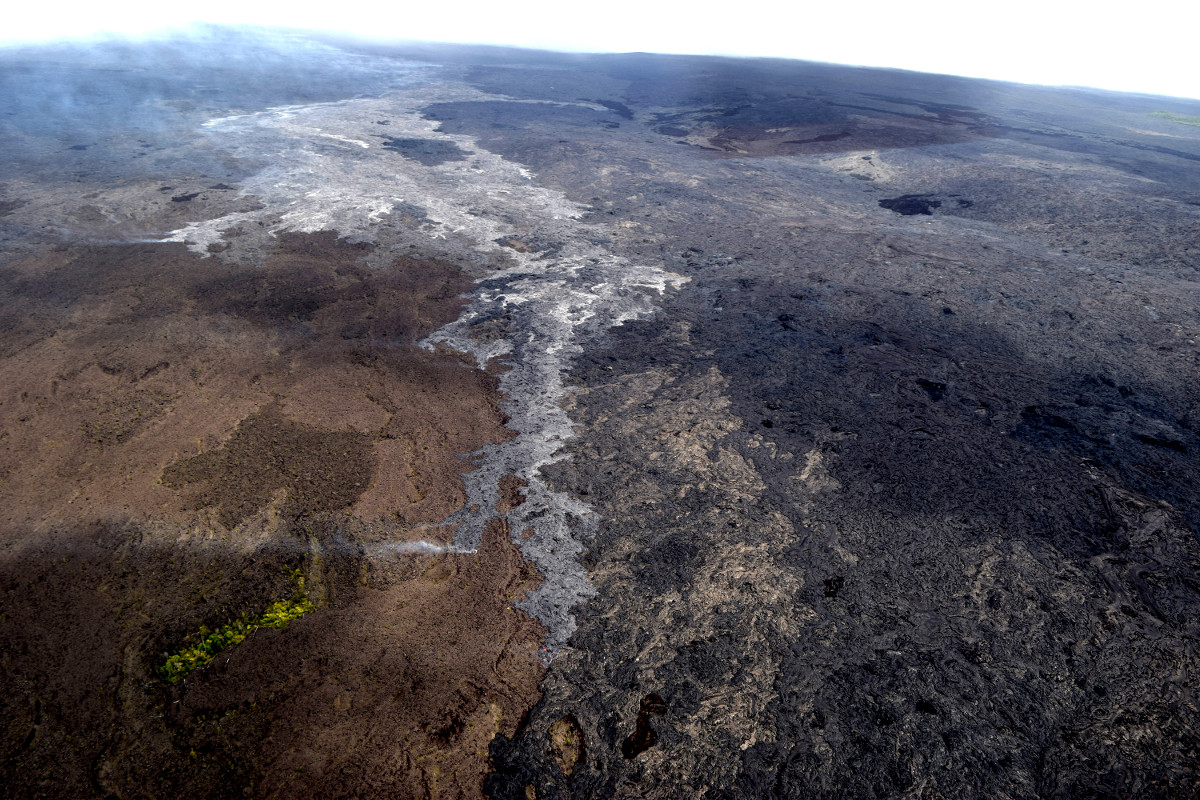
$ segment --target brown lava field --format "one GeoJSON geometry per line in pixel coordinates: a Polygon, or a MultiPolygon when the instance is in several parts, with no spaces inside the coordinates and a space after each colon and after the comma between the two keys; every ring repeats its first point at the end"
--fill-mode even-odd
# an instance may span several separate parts
{"type": "Polygon", "coordinates": [[[445,263],[401,257],[381,271],[355,265],[364,250],[327,234],[284,236],[264,267],[230,267],[171,245],[67,246],[4,268],[3,452],[4,554],[2,561],[5,784],[37,796],[221,796],[244,784],[272,796],[450,796],[477,791],[491,735],[509,733],[536,696],[540,627],[508,605],[537,579],[497,528],[476,556],[383,558],[370,549],[375,543],[447,538],[435,525],[463,503],[458,455],[505,437],[494,378],[453,356],[419,350],[416,340],[458,315],[469,280],[445,263]],[[263,629],[175,688],[160,684],[152,673],[162,656],[202,625],[215,627],[291,594],[288,569],[300,567],[320,610],[282,630],[263,629]],[[393,732],[404,731],[405,748],[396,749],[393,732]]]}

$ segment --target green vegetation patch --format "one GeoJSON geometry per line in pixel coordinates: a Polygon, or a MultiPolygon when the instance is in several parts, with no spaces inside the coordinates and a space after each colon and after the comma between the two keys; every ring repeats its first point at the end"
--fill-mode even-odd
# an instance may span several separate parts
{"type": "Polygon", "coordinates": [[[290,599],[275,602],[259,616],[244,615],[238,619],[215,630],[202,626],[197,634],[190,636],[184,646],[174,654],[170,655],[156,671],[158,677],[170,684],[176,684],[189,673],[210,663],[220,652],[245,640],[251,633],[260,628],[283,628],[294,620],[315,609],[314,605],[304,592],[304,577],[297,569],[293,574],[297,587],[295,595],[290,599]]]}
{"type": "Polygon", "coordinates": [[[1183,124],[1195,126],[1200,126],[1200,116],[1191,116],[1165,111],[1152,112],[1151,116],[1160,118],[1183,124]]]}

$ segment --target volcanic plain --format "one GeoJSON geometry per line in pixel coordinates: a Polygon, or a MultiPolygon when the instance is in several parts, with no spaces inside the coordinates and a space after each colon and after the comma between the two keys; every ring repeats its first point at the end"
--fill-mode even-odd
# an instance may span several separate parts
{"type": "Polygon", "coordinates": [[[284,31],[208,29],[171,38],[0,50],[0,785],[11,798],[704,798],[1187,797],[1200,795],[1200,134],[1198,102],[788,61],[649,55],[593,55],[336,40],[284,31]]]}

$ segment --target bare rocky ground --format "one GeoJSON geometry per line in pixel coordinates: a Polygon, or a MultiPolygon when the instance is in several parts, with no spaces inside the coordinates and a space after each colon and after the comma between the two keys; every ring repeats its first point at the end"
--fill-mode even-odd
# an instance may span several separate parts
{"type": "Polygon", "coordinates": [[[1197,102],[777,61],[648,56],[566,56],[490,49],[381,46],[212,31],[183,42],[4,52],[0,182],[0,534],[0,702],[4,719],[0,781],[12,797],[662,797],[1183,797],[1200,795],[1200,546],[1200,311],[1200,129],[1153,112],[1200,116],[1197,102]],[[290,592],[297,568],[318,608],[283,629],[262,629],[174,687],[155,677],[162,658],[199,629],[259,611],[290,592]]]}
{"type": "Polygon", "coordinates": [[[354,264],[366,247],[340,244],[333,235],[287,236],[263,267],[230,267],[189,254],[181,244],[68,248],[6,271],[6,309],[17,311],[4,364],[4,653],[5,781],[36,796],[160,796],[177,791],[220,797],[248,787],[274,796],[321,796],[470,793],[481,779],[487,742],[496,730],[511,731],[536,694],[542,630],[508,605],[534,577],[504,537],[491,537],[476,555],[398,555],[380,547],[448,537],[434,526],[464,502],[459,454],[505,438],[494,379],[451,355],[419,351],[413,339],[457,314],[468,282],[451,266],[408,259],[376,272],[354,264]],[[290,594],[289,570],[302,569],[319,610],[283,630],[264,630],[174,688],[157,681],[153,668],[202,624],[214,628],[290,594]],[[404,730],[408,744],[397,750],[393,731],[404,730]]]}

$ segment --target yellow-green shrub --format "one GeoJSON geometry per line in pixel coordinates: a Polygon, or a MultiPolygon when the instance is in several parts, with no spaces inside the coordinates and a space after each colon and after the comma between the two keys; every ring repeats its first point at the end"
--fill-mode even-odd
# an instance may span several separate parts
{"type": "Polygon", "coordinates": [[[313,611],[315,607],[304,591],[304,579],[298,570],[293,573],[297,586],[296,593],[291,599],[278,601],[272,604],[259,616],[245,615],[213,631],[203,625],[196,635],[187,638],[193,644],[186,644],[175,653],[167,657],[164,662],[156,671],[160,678],[170,684],[175,684],[189,673],[210,663],[220,652],[243,641],[256,630],[263,627],[282,628],[306,613],[313,611]]]}

